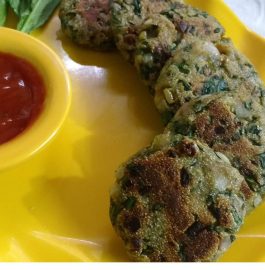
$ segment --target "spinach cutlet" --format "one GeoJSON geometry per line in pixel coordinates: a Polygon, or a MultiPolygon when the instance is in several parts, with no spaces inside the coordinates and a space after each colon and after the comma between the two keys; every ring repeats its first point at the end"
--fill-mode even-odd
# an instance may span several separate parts
{"type": "Polygon", "coordinates": [[[213,42],[218,42],[223,36],[225,31],[218,21],[216,19],[205,12],[189,5],[177,3],[176,7],[160,12],[159,16],[148,17],[139,28],[139,34],[136,40],[136,48],[134,62],[140,76],[149,88],[153,90],[157,79],[167,59],[169,59],[177,48],[183,38],[196,37],[201,40],[213,42]]]}
{"type": "Polygon", "coordinates": [[[237,168],[244,178],[249,187],[244,189],[251,199],[255,194],[255,199],[248,202],[248,208],[253,209],[261,202],[265,192],[265,109],[261,100],[257,99],[253,99],[251,93],[237,92],[226,94],[214,94],[199,98],[185,104],[180,108],[166,129],[165,133],[173,134],[177,133],[195,138],[205,143],[215,151],[223,154],[229,161],[233,167],[237,168]]]}
{"type": "MultiPolygon", "coordinates": [[[[117,173],[117,180],[111,192],[110,215],[112,223],[117,233],[123,240],[130,256],[136,261],[213,261],[229,248],[244,220],[245,215],[261,203],[265,193],[265,135],[264,86],[250,62],[235,49],[231,41],[225,38],[214,41],[204,40],[187,34],[179,43],[172,57],[168,61],[155,85],[155,102],[162,115],[166,112],[169,116],[165,122],[171,121],[163,134],[156,137],[152,145],[138,153],[121,166],[117,173]],[[161,106],[165,101],[166,106],[161,106]]],[[[157,19],[160,14],[149,17],[157,19]]]]}
{"type": "Polygon", "coordinates": [[[136,155],[120,167],[117,173],[117,181],[111,192],[110,219],[117,233],[124,241],[127,251],[131,258],[138,261],[209,261],[216,260],[222,253],[226,251],[235,238],[235,234],[242,224],[246,211],[245,197],[243,191],[244,179],[235,168],[231,167],[229,161],[224,160],[208,146],[195,139],[171,133],[157,136],[152,145],[136,155]]]}
{"type": "Polygon", "coordinates": [[[179,7],[178,6],[183,1],[175,0],[113,0],[111,7],[111,24],[115,39],[117,47],[125,58],[132,63],[134,62],[134,55],[136,47],[136,43],[140,30],[141,26],[147,17],[154,14],[158,14],[165,11],[179,7]]]}
{"type": "Polygon", "coordinates": [[[234,91],[251,93],[252,97],[261,98],[265,95],[265,89],[263,84],[253,66],[248,59],[236,50],[230,39],[224,38],[214,43],[191,37],[187,37],[182,40],[174,54],[168,61],[162,70],[158,80],[155,86],[155,92],[154,96],[155,104],[162,116],[164,123],[168,123],[182,104],[200,96],[212,94],[218,92],[229,92],[234,91]]]}
{"type": "Polygon", "coordinates": [[[110,24],[110,0],[63,0],[61,4],[60,9],[59,16],[61,21],[62,31],[75,42],[80,45],[84,45],[92,49],[101,50],[108,50],[114,48],[114,41],[110,24]]]}

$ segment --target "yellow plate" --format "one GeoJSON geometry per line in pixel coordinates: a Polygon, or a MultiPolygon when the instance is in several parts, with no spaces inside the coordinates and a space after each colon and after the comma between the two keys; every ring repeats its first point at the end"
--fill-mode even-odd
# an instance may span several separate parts
{"type": "MultiPolygon", "coordinates": [[[[0,261],[127,261],[122,244],[113,231],[108,218],[109,196],[109,189],[114,180],[114,172],[118,165],[132,154],[149,143],[156,134],[160,133],[163,129],[153,103],[145,88],[138,78],[134,69],[122,59],[118,53],[97,53],[76,47],[61,34],[59,20],[56,14],[46,27],[33,35],[45,42],[62,58],[70,73],[73,86],[73,101],[70,114],[62,130],[46,149],[29,160],[13,169],[0,174],[1,187],[0,192],[0,261]]],[[[206,10],[217,17],[226,28],[228,35],[232,37],[237,47],[249,57],[265,80],[264,62],[265,41],[245,28],[221,0],[190,0],[191,3],[206,10]]],[[[236,242],[221,260],[226,261],[265,261],[265,221],[264,216],[265,206],[264,204],[247,218],[236,242]]]]}

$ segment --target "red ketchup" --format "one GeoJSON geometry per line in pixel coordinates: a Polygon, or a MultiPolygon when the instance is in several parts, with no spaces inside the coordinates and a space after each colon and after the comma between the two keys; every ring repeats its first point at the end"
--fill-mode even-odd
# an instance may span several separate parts
{"type": "Polygon", "coordinates": [[[43,109],[45,97],[45,86],[42,78],[36,69],[32,64],[25,60],[10,54],[2,53],[0,51],[0,145],[12,139],[21,133],[31,125],[37,118],[43,109]]]}

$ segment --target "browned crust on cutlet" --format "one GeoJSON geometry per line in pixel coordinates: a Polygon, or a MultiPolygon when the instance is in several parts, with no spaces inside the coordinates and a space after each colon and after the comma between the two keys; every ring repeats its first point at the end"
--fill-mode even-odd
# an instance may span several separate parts
{"type": "MultiPolygon", "coordinates": [[[[237,156],[246,157],[246,159],[248,159],[254,155],[255,155],[256,151],[255,146],[252,145],[246,138],[242,137],[237,141],[233,141],[233,144],[226,144],[228,145],[222,144],[217,142],[215,145],[215,149],[218,151],[223,152],[227,152],[229,149],[229,151],[237,156]]],[[[233,132],[232,134],[231,132],[229,140],[230,139],[233,137],[233,132]]]]}
{"type": "Polygon", "coordinates": [[[207,110],[204,111],[197,116],[195,122],[197,135],[201,139],[216,151],[224,153],[231,161],[233,165],[237,167],[245,179],[252,179],[256,182],[262,184],[263,180],[260,176],[259,163],[259,158],[258,153],[262,147],[254,145],[248,138],[241,135],[241,138],[236,140],[235,136],[238,132],[241,126],[235,116],[231,111],[232,109],[226,106],[224,102],[215,99],[207,105],[207,110]],[[241,160],[238,164],[237,160],[241,160]]]}
{"type": "MultiPolygon", "coordinates": [[[[240,158],[240,164],[238,168],[242,175],[244,175],[246,179],[250,177],[256,180],[255,181],[259,182],[259,178],[260,173],[258,169],[259,165],[259,160],[257,155],[258,151],[257,147],[252,145],[246,138],[242,138],[239,140],[234,142],[227,145],[223,144],[216,144],[212,147],[217,151],[219,151],[226,154],[229,158],[237,157],[240,158]]],[[[233,162],[236,163],[236,161],[233,162]]]]}
{"type": "Polygon", "coordinates": [[[230,207],[230,203],[225,196],[220,195],[216,197],[215,204],[215,209],[218,209],[218,211],[215,211],[215,214],[218,219],[218,224],[224,228],[229,228],[233,227],[233,218],[230,211],[229,212],[230,207]]]}
{"type": "MultiPolygon", "coordinates": [[[[234,218],[231,212],[233,205],[227,196],[212,194],[211,184],[205,180],[201,193],[201,198],[194,190],[203,179],[199,180],[200,176],[190,171],[190,159],[196,161],[199,155],[205,155],[204,150],[200,150],[193,140],[186,138],[176,145],[148,154],[134,158],[126,166],[122,177],[119,181],[119,193],[112,196],[111,206],[120,206],[119,212],[112,222],[118,233],[124,241],[130,255],[136,260],[159,261],[211,261],[217,255],[219,247],[223,238],[223,234],[216,231],[233,231],[235,227],[234,218]],[[127,198],[133,198],[133,206],[126,207],[127,198]],[[149,248],[148,239],[152,242],[149,248]],[[211,201],[207,202],[209,196],[211,201]],[[215,227],[220,229],[215,231],[215,227]]],[[[213,162],[214,166],[219,166],[218,162],[213,162]]],[[[213,155],[214,159],[218,160],[217,156],[213,155]]],[[[236,194],[240,191],[235,190],[236,194]]]]}
{"type": "Polygon", "coordinates": [[[209,258],[213,257],[216,253],[218,249],[220,242],[220,240],[217,234],[217,233],[206,230],[203,230],[193,238],[188,240],[186,245],[184,246],[185,254],[187,254],[186,260],[191,262],[198,261],[208,261],[208,257],[209,258]]]}
{"type": "Polygon", "coordinates": [[[169,124],[168,130],[173,133],[178,132],[191,130],[191,136],[200,140],[208,144],[214,151],[222,153],[230,162],[233,167],[237,168],[244,177],[249,189],[243,186],[242,190],[247,201],[249,200],[249,205],[253,208],[253,198],[255,191],[263,197],[264,175],[265,166],[264,161],[264,156],[265,150],[264,145],[265,137],[264,133],[265,115],[264,107],[259,99],[251,98],[250,93],[235,93],[223,94],[225,93],[202,97],[188,103],[182,107],[175,116],[171,124],[169,124]]]}
{"type": "Polygon", "coordinates": [[[255,194],[250,188],[244,180],[241,185],[241,189],[240,189],[245,198],[246,201],[250,200],[254,195],[255,194]]]}
{"type": "Polygon", "coordinates": [[[219,140],[225,141],[229,142],[231,135],[233,135],[237,129],[238,125],[234,117],[230,112],[224,105],[223,103],[218,101],[219,100],[215,100],[208,104],[208,110],[205,111],[198,116],[195,123],[196,127],[199,137],[203,139],[207,144],[211,146],[219,140]]]}
{"type": "Polygon", "coordinates": [[[163,152],[159,152],[145,159],[140,159],[132,163],[130,167],[134,169],[132,173],[129,169],[128,176],[134,184],[134,189],[143,196],[146,195],[154,202],[164,205],[167,214],[168,220],[171,220],[173,226],[172,229],[176,232],[183,232],[193,223],[194,219],[193,215],[190,212],[190,203],[189,198],[187,195],[188,191],[186,187],[187,185],[182,186],[180,176],[182,168],[180,168],[173,158],[166,156],[163,152]],[[137,168],[137,173],[135,173],[135,168],[137,168]]]}

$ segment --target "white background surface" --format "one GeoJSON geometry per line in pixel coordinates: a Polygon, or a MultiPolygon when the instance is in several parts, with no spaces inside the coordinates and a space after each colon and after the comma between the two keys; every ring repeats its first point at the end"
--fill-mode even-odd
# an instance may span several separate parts
{"type": "Polygon", "coordinates": [[[264,37],[265,37],[265,0],[224,0],[228,5],[248,27],[264,37]]]}

